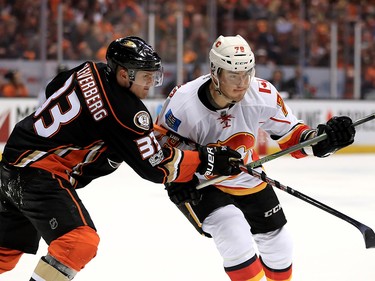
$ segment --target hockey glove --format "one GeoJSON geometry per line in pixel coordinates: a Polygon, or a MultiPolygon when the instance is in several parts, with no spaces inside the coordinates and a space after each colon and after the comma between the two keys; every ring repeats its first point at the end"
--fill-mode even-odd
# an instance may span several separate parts
{"type": "Polygon", "coordinates": [[[201,195],[200,191],[195,188],[199,184],[199,180],[195,174],[193,178],[191,181],[187,182],[178,183],[174,182],[165,184],[165,189],[167,190],[169,198],[174,204],[179,205],[186,202],[188,203],[192,203],[193,205],[197,205],[201,199],[201,195]]]}
{"type": "Polygon", "coordinates": [[[241,171],[239,167],[238,168],[238,163],[242,162],[241,158],[241,154],[234,150],[226,146],[220,146],[212,147],[206,146],[202,146],[198,148],[201,163],[198,167],[197,171],[202,175],[206,175],[208,176],[216,174],[217,175],[222,175],[226,176],[239,174],[241,171]]]}
{"type": "Polygon", "coordinates": [[[317,136],[318,136],[326,132],[327,136],[326,140],[321,141],[314,145],[312,144],[313,154],[318,157],[326,157],[340,149],[349,145],[353,143],[356,132],[352,121],[349,117],[345,116],[341,116],[339,117],[335,116],[329,120],[326,124],[319,124],[317,128],[317,136]]]}

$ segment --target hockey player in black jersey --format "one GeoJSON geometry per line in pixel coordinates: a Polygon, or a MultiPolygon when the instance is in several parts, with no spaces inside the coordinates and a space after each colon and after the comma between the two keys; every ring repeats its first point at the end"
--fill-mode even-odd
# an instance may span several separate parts
{"type": "Polygon", "coordinates": [[[156,140],[153,131],[153,123],[149,112],[141,100],[146,97],[150,88],[161,84],[163,76],[160,56],[145,41],[137,37],[131,36],[112,41],[107,50],[107,64],[87,61],[72,69],[58,74],[46,87],[46,100],[34,113],[17,123],[6,144],[0,165],[0,274],[14,268],[23,253],[36,254],[40,238],[44,239],[49,246],[47,255],[41,258],[30,280],[71,280],[96,255],[99,239],[94,224],[75,190],[88,184],[91,180],[111,173],[124,161],[142,177],[155,183],[182,182],[191,180],[195,172],[229,175],[238,174],[239,170],[229,159],[240,159],[241,155],[227,147],[208,148],[204,147],[198,151],[184,151],[173,148],[162,148],[156,140]]]}

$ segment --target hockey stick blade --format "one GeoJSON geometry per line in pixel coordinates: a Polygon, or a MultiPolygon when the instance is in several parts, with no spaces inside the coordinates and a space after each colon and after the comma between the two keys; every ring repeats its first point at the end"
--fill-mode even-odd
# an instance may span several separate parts
{"type": "Polygon", "coordinates": [[[245,165],[240,165],[240,169],[244,172],[249,174],[265,182],[270,185],[279,189],[322,210],[328,213],[349,223],[355,227],[360,231],[363,236],[365,243],[366,248],[375,248],[375,233],[371,228],[356,220],[323,203],[300,192],[275,180],[268,177],[265,172],[259,172],[245,165]]]}
{"type": "Polygon", "coordinates": [[[375,248],[375,234],[373,230],[371,228],[367,227],[366,228],[363,232],[362,231],[365,242],[365,244],[367,249],[370,248],[375,248]]]}

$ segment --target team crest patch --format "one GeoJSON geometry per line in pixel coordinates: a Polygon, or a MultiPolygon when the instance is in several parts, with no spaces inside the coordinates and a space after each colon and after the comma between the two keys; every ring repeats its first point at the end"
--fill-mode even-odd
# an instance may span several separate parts
{"type": "Polygon", "coordinates": [[[174,116],[170,108],[167,113],[165,115],[165,119],[166,125],[172,129],[177,132],[179,127],[181,123],[181,120],[180,120],[174,116]]]}
{"type": "Polygon", "coordinates": [[[134,116],[134,120],[133,120],[135,125],[140,128],[144,130],[149,130],[150,128],[150,121],[151,119],[149,114],[145,111],[140,111],[134,116]]]}

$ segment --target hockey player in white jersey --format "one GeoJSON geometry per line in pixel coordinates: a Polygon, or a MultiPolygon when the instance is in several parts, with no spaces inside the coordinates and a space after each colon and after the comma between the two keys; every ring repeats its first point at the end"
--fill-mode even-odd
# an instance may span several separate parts
{"type": "MultiPolygon", "coordinates": [[[[344,116],[331,118],[326,124],[320,124],[317,129],[310,128],[295,116],[271,83],[255,76],[255,58],[250,46],[241,36],[217,37],[209,54],[211,73],[200,77],[181,86],[177,86],[170,94],[157,120],[157,125],[202,145],[226,145],[240,152],[245,165],[259,158],[255,150],[259,127],[268,133],[272,139],[277,141],[282,150],[314,136],[326,133],[328,138],[311,147],[292,153],[294,158],[302,158],[309,154],[324,158],[339,149],[351,144],[354,140],[355,131],[351,118],[344,116]]],[[[240,281],[250,280],[255,281],[286,281],[292,279],[292,241],[285,226],[286,220],[283,210],[273,188],[260,180],[244,172],[213,185],[208,186],[198,191],[194,188],[209,177],[198,175],[189,183],[166,185],[170,198],[200,233],[208,237],[212,237],[223,260],[224,269],[231,280],[240,281]]],[[[161,142],[165,145],[182,147],[186,145],[177,139],[159,135],[161,142]]],[[[256,168],[261,172],[262,167],[256,168]]]]}

